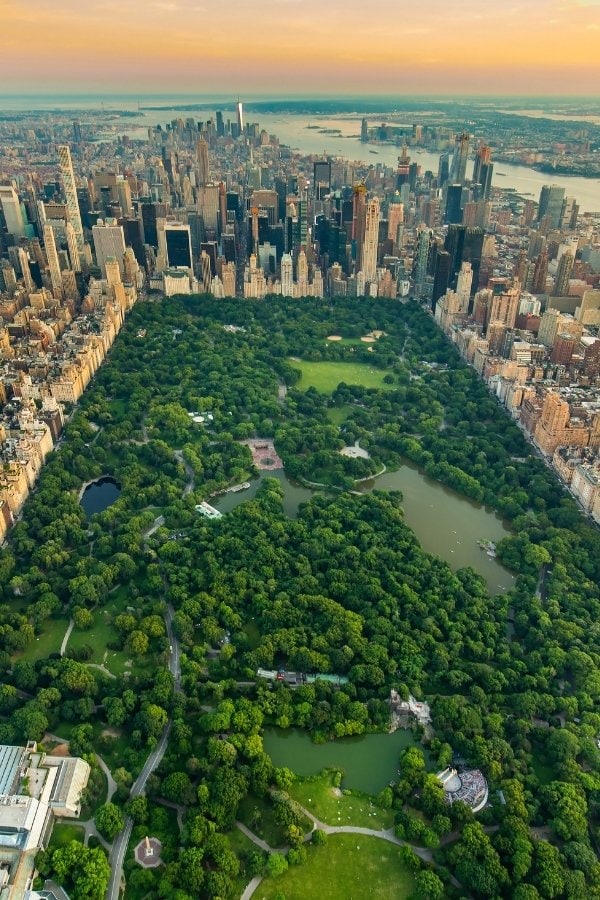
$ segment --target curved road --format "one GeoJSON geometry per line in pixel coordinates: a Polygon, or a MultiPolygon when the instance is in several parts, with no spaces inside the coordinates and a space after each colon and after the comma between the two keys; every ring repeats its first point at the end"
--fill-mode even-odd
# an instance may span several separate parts
{"type": "MultiPolygon", "coordinates": [[[[129,842],[133,826],[133,820],[128,817],[122,830],[113,843],[109,856],[109,862],[111,869],[111,875],[107,889],[106,900],[119,900],[124,858],[129,842]]],[[[146,783],[150,775],[159,765],[165,753],[172,724],[170,718],[157,745],[149,755],[138,777],[131,788],[130,797],[135,798],[144,792],[146,783]]],[[[169,604],[167,608],[166,625],[171,649],[169,668],[174,678],[175,690],[181,691],[180,652],[179,644],[172,628],[173,607],[169,604]]]]}

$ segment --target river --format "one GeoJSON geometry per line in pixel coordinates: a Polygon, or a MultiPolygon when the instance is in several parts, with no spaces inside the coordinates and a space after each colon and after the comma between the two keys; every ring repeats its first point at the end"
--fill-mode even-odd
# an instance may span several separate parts
{"type": "MultiPolygon", "coordinates": [[[[402,491],[405,519],[425,550],[444,559],[454,569],[470,566],[484,577],[490,595],[506,592],[514,583],[514,576],[495,559],[491,558],[477,544],[478,539],[496,542],[510,533],[499,516],[493,511],[473,502],[462,495],[427,477],[414,466],[408,463],[399,469],[363,483],[361,490],[367,492],[374,489],[386,491],[402,491]]],[[[241,503],[254,497],[264,477],[276,477],[284,489],[283,507],[288,516],[296,517],[300,503],[310,499],[313,491],[289,479],[283,469],[267,472],[251,482],[251,487],[245,491],[221,495],[210,503],[225,514],[241,503]]]]}
{"type": "Polygon", "coordinates": [[[417,745],[411,730],[399,729],[391,734],[379,733],[342,738],[322,744],[314,744],[309,733],[295,729],[266,728],[263,734],[264,748],[276,766],[284,766],[300,776],[316,775],[325,768],[338,768],[344,772],[342,787],[361,791],[370,794],[376,794],[392,780],[396,780],[400,753],[405,748],[417,745]]]}
{"type": "MultiPolygon", "coordinates": [[[[348,114],[332,117],[247,111],[246,119],[250,122],[258,121],[268,133],[277,135],[281,143],[296,148],[304,154],[326,154],[374,165],[379,162],[396,167],[400,148],[384,144],[375,146],[359,142],[360,118],[350,118],[348,114]],[[321,134],[309,124],[324,129],[339,129],[341,135],[321,134]]],[[[554,182],[565,187],[566,195],[576,197],[582,212],[600,212],[600,180],[538,172],[526,166],[494,162],[494,186],[498,188],[514,188],[518,193],[538,200],[542,185],[554,182]]],[[[207,119],[214,114],[212,110],[184,109],[183,103],[211,102],[213,98],[200,97],[162,96],[156,97],[142,97],[142,105],[166,107],[162,109],[139,110],[139,117],[118,120],[113,129],[105,131],[104,139],[111,140],[123,135],[138,139],[147,138],[147,128],[157,124],[165,125],[176,118],[207,119]],[[175,110],[168,105],[182,107],[175,110]]],[[[85,121],[85,110],[99,109],[104,101],[106,108],[138,113],[138,99],[128,96],[114,97],[59,95],[30,98],[11,96],[1,97],[4,110],[30,109],[78,112],[85,121]]],[[[424,172],[427,168],[437,174],[439,153],[410,148],[411,158],[420,164],[424,172]]],[[[387,120],[386,115],[373,113],[368,116],[371,125],[387,120]]],[[[231,98],[214,98],[214,111],[228,104],[231,98]]],[[[408,111],[405,122],[394,120],[394,124],[412,126],[411,115],[408,111]]],[[[235,114],[231,111],[223,113],[225,120],[235,118],[235,114]]],[[[467,175],[471,175],[473,162],[469,162],[467,175]]]]}

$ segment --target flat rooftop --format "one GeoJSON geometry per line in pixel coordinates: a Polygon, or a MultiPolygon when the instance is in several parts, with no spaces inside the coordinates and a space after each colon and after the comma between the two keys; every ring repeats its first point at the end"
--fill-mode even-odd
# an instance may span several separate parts
{"type": "Polygon", "coordinates": [[[0,795],[12,794],[18,777],[25,751],[24,747],[0,744],[0,795]]]}

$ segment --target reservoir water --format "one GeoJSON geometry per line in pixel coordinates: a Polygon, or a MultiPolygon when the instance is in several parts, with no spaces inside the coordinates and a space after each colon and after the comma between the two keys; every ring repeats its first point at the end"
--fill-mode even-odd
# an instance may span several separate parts
{"type": "Polygon", "coordinates": [[[87,485],[81,497],[80,502],[88,518],[95,514],[103,511],[113,504],[118,498],[121,492],[121,488],[117,481],[110,476],[103,476],[103,477],[87,485]]]}
{"type": "MultiPolygon", "coordinates": [[[[406,464],[399,469],[363,483],[360,490],[367,492],[375,489],[385,491],[402,491],[406,522],[413,531],[425,550],[442,558],[454,569],[470,566],[485,579],[490,594],[503,593],[514,584],[514,576],[477,544],[478,539],[496,542],[511,533],[500,518],[494,511],[473,502],[462,495],[427,477],[415,466],[406,464]]],[[[251,482],[251,487],[244,491],[222,495],[212,500],[211,504],[224,513],[233,509],[241,503],[254,497],[264,477],[277,477],[284,490],[283,508],[288,516],[296,517],[300,503],[310,499],[315,492],[289,479],[283,469],[265,473],[251,482]]]]}
{"type": "Polygon", "coordinates": [[[404,748],[417,745],[410,730],[400,729],[391,734],[379,733],[342,738],[322,744],[315,744],[308,733],[297,729],[281,729],[273,727],[263,730],[264,748],[276,766],[285,766],[298,775],[303,776],[316,775],[325,768],[338,768],[344,772],[342,787],[361,791],[370,794],[376,794],[392,781],[396,780],[400,753],[404,748]]]}

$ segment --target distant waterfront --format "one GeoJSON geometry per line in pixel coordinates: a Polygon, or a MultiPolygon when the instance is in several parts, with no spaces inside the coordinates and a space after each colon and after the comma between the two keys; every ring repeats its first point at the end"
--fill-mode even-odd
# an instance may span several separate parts
{"type": "MultiPolygon", "coordinates": [[[[198,97],[156,96],[134,98],[130,96],[106,96],[104,102],[100,96],[57,95],[34,97],[1,97],[4,112],[20,110],[71,111],[85,121],[85,110],[101,110],[103,101],[107,111],[116,109],[129,113],[140,114],[115,121],[112,128],[99,129],[101,138],[111,141],[124,134],[134,139],[146,139],[148,127],[165,124],[176,118],[208,119],[219,106],[225,110],[223,117],[233,119],[234,111],[225,109],[231,105],[231,96],[198,97]],[[197,109],[199,103],[214,103],[213,108],[197,109]]],[[[247,110],[247,121],[257,121],[268,133],[277,135],[280,141],[306,155],[323,153],[366,164],[396,166],[400,149],[392,144],[371,145],[361,143],[358,137],[360,129],[359,110],[362,98],[356,98],[357,109],[354,117],[348,113],[329,116],[247,110]],[[340,134],[325,134],[307,126],[314,125],[321,129],[337,129],[340,134]]],[[[494,186],[503,189],[511,188],[523,196],[537,200],[543,184],[554,182],[565,187],[567,196],[575,196],[582,212],[600,212],[600,180],[538,172],[530,167],[496,162],[494,166],[494,186]]],[[[409,147],[411,158],[420,164],[423,171],[430,170],[437,174],[440,153],[409,147]]],[[[390,117],[384,113],[368,113],[371,125],[385,120],[390,117]]],[[[394,124],[412,125],[412,112],[407,110],[404,123],[395,115],[394,124]]],[[[473,170],[470,163],[466,176],[473,170]]],[[[538,113],[532,108],[527,114],[538,113]]]]}

